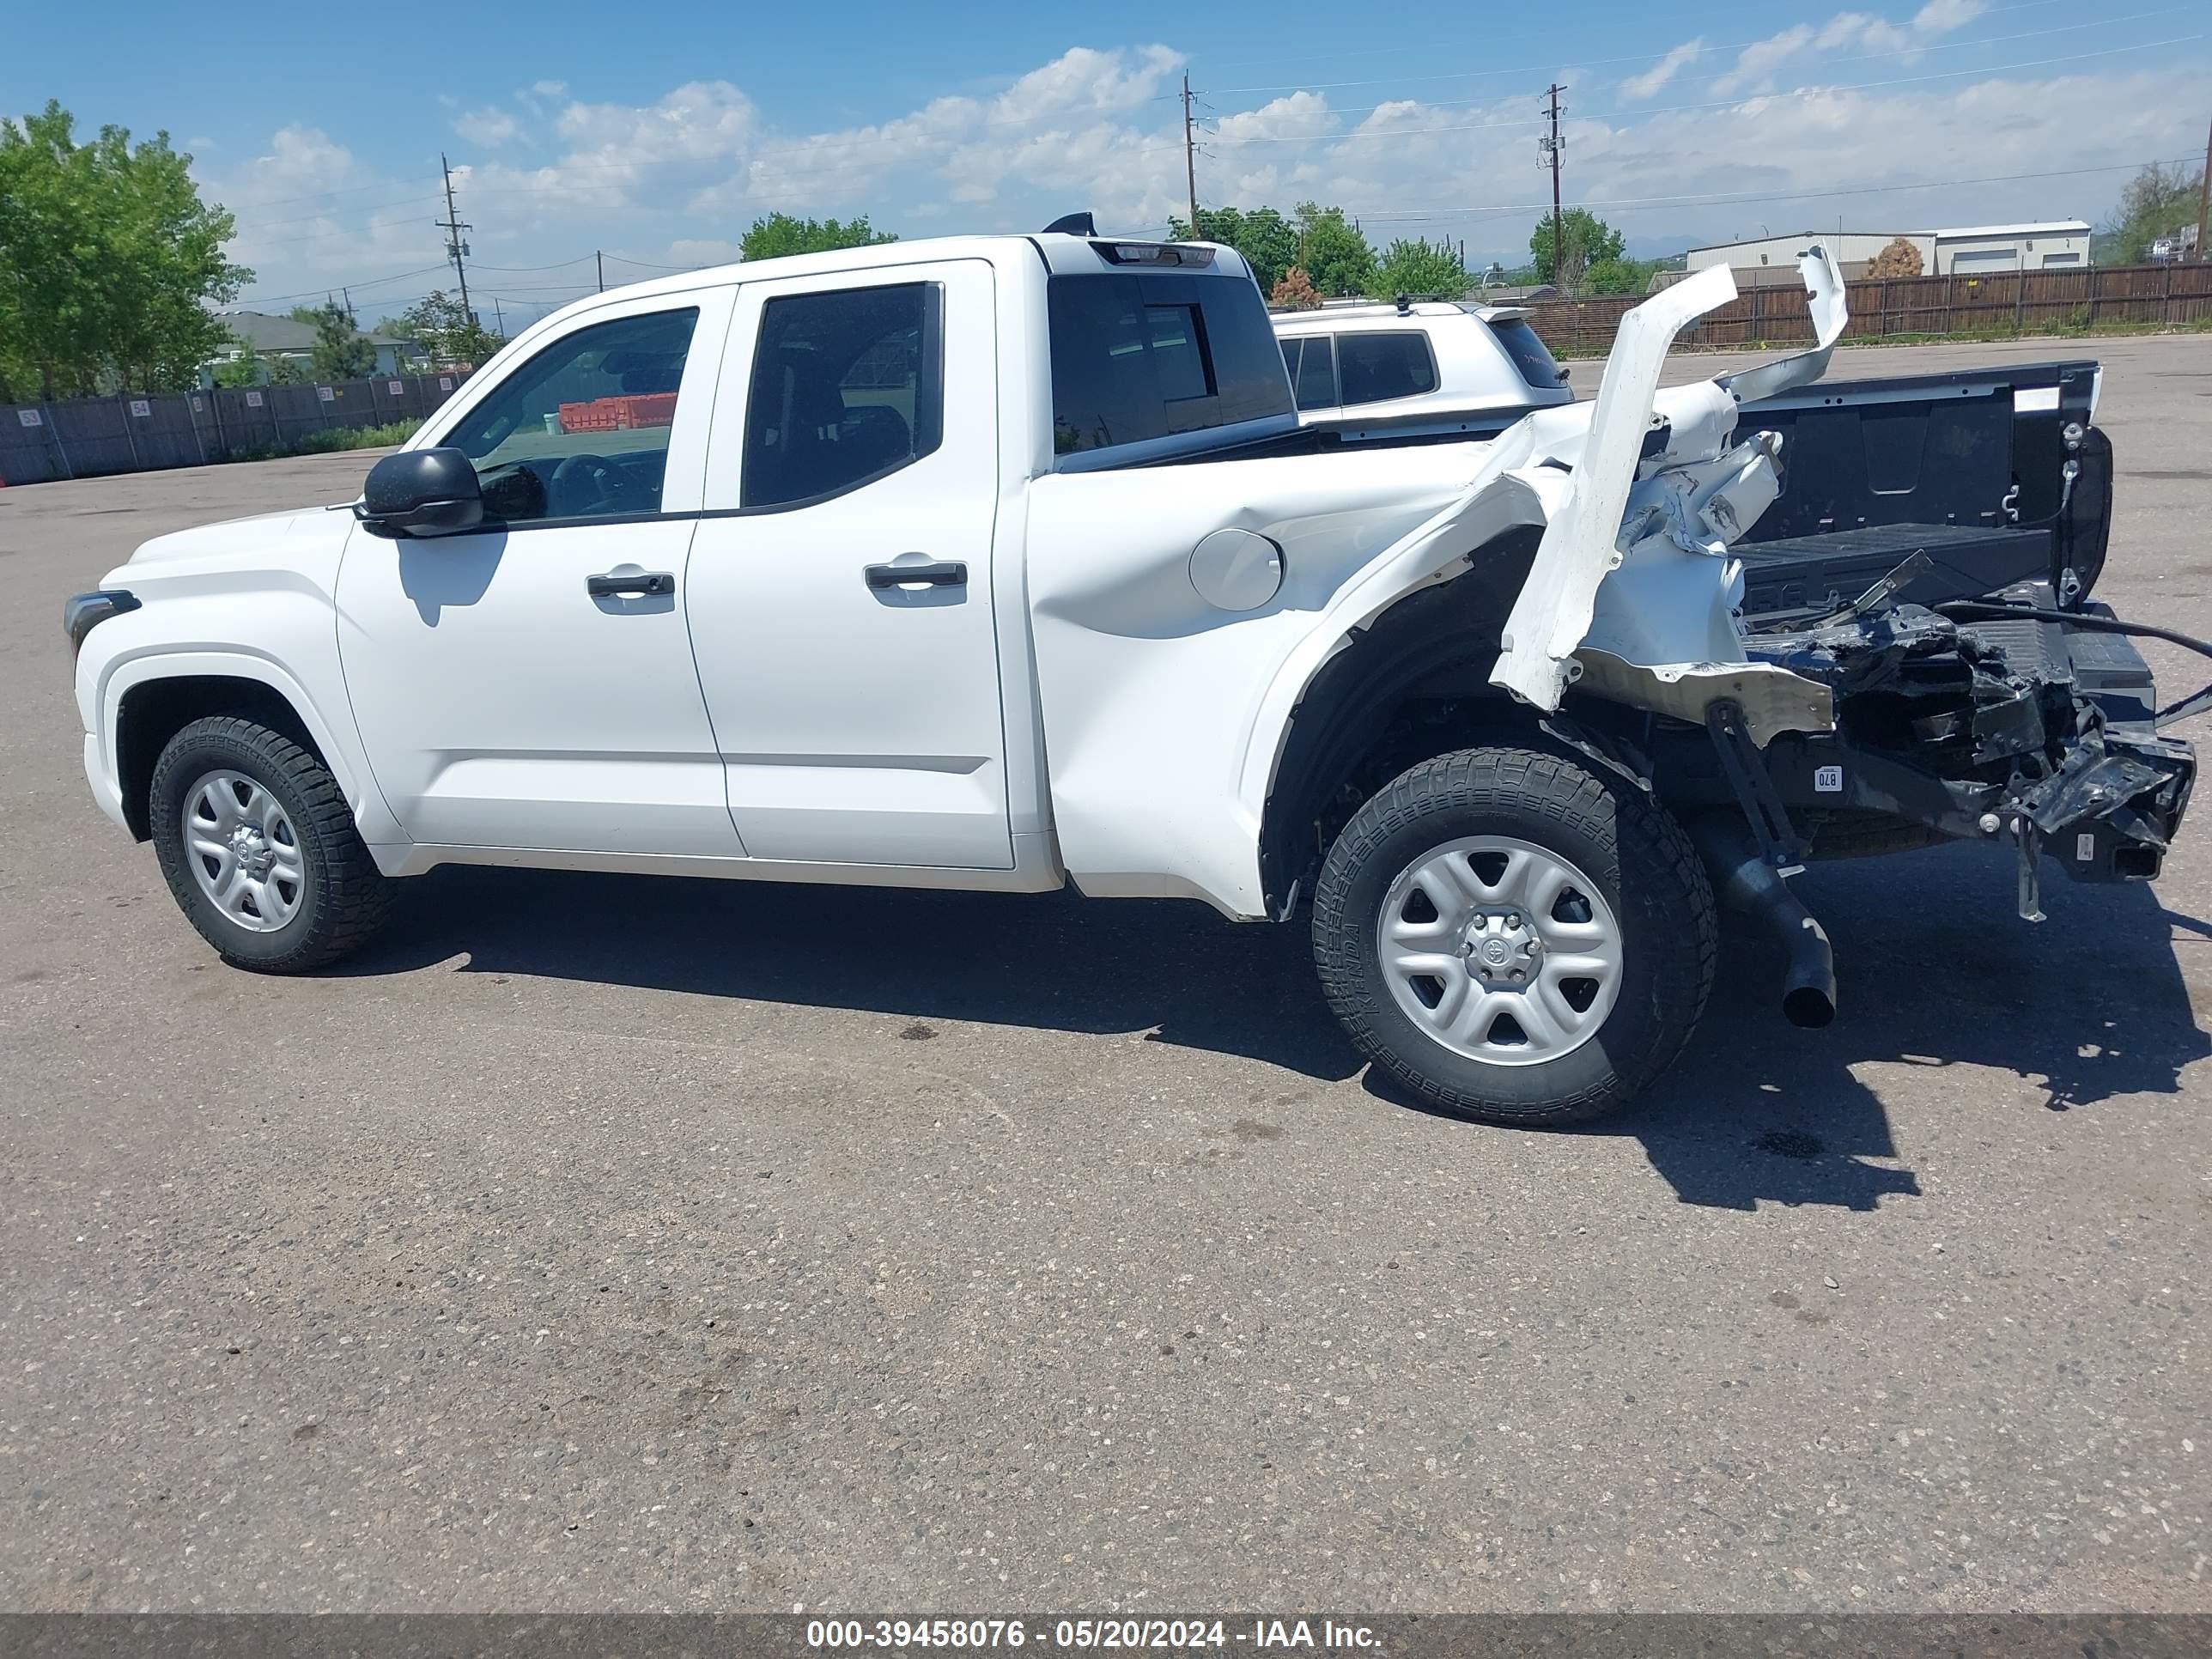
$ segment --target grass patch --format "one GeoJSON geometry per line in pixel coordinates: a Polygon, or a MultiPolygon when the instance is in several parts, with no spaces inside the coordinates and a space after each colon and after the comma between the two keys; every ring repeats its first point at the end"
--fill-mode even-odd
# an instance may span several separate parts
{"type": "Polygon", "coordinates": [[[410,418],[373,427],[324,428],[311,432],[283,444],[240,445],[233,448],[231,459],[236,461],[253,461],[402,445],[420,428],[421,421],[410,418]]]}

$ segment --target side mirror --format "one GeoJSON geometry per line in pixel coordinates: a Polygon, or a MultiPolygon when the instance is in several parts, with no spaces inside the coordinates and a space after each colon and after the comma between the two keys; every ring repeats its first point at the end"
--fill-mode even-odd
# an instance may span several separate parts
{"type": "Polygon", "coordinates": [[[368,476],[355,514],[370,533],[390,538],[445,536],[465,532],[478,526],[484,517],[480,482],[469,456],[457,448],[440,447],[398,453],[379,460],[368,476]]]}

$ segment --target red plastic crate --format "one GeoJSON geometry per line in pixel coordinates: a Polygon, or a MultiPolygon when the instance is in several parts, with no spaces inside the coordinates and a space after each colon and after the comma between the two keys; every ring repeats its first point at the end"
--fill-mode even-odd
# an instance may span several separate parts
{"type": "Polygon", "coordinates": [[[632,428],[672,426],[677,401],[677,393],[633,395],[620,398],[603,400],[623,404],[625,412],[623,424],[632,428]]]}
{"type": "Polygon", "coordinates": [[[564,403],[559,406],[560,425],[565,433],[616,430],[625,425],[622,398],[602,398],[585,402],[564,403]]]}

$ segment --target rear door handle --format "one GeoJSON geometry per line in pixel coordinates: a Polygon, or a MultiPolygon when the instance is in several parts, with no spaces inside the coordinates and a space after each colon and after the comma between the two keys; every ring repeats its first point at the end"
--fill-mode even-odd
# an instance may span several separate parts
{"type": "Polygon", "coordinates": [[[609,573],[586,576],[587,595],[595,598],[617,597],[652,597],[673,595],[677,588],[673,573],[609,573]]]}
{"type": "Polygon", "coordinates": [[[909,564],[884,563],[869,565],[864,569],[867,584],[872,589],[887,589],[906,586],[963,586],[968,583],[968,567],[963,562],[943,561],[909,564]]]}

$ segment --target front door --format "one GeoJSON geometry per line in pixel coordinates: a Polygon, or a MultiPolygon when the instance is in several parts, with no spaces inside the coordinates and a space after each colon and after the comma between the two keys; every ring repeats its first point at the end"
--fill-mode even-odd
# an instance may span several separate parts
{"type": "Polygon", "coordinates": [[[717,401],[703,519],[691,550],[690,623],[701,679],[725,764],[730,812],[751,857],[816,864],[1012,868],[991,546],[998,501],[998,398],[992,271],[983,261],[942,261],[744,285],[731,329],[732,365],[749,363],[744,388],[726,383],[717,401]]]}
{"type": "Polygon", "coordinates": [[[685,626],[688,562],[696,527],[707,430],[732,291],[723,289],[597,307],[469,402],[437,439],[471,455],[483,486],[488,516],[480,531],[442,538],[381,540],[356,527],[343,554],[337,586],[340,652],[363,744],[386,802],[418,843],[600,853],[742,856],[685,626]]]}

